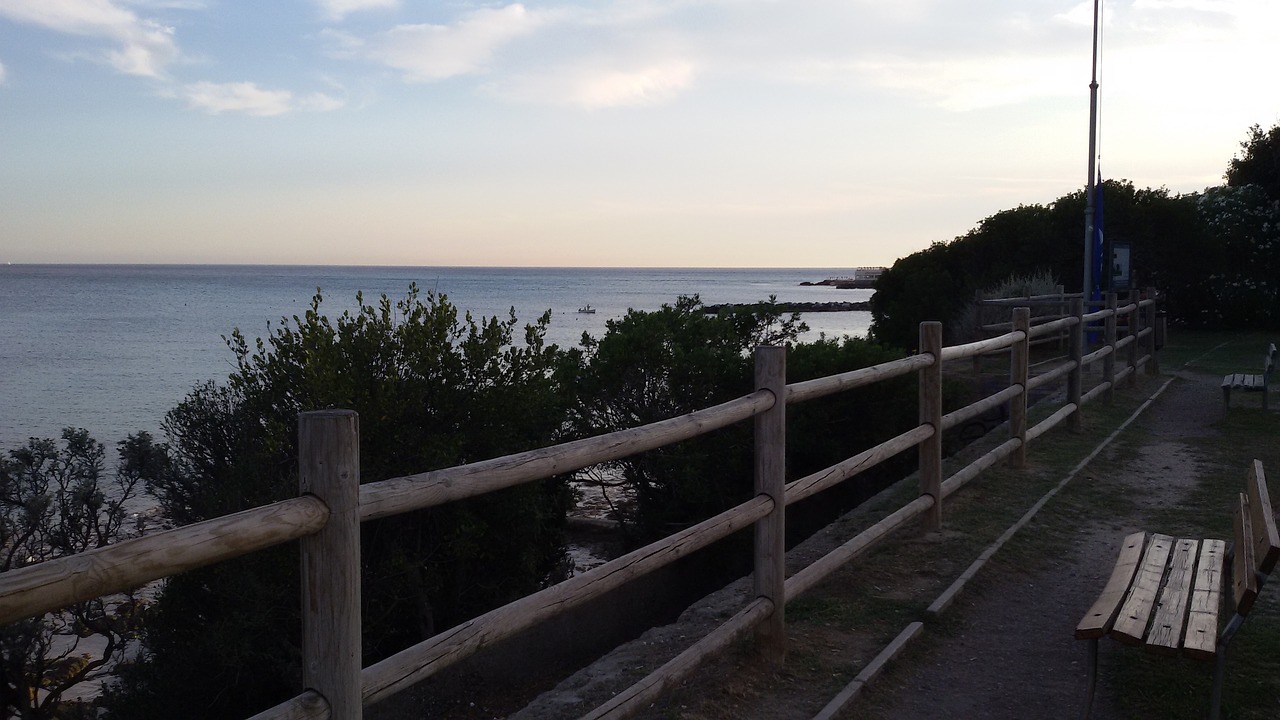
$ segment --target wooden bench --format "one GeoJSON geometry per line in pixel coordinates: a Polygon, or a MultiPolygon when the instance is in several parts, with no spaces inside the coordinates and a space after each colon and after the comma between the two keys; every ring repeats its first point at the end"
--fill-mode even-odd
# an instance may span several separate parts
{"type": "Polygon", "coordinates": [[[1274,368],[1277,349],[1275,344],[1271,343],[1265,355],[1262,374],[1248,374],[1238,373],[1225,375],[1222,384],[1222,388],[1225,406],[1229,407],[1230,394],[1233,389],[1248,391],[1262,391],[1262,406],[1264,410],[1268,409],[1268,388],[1274,368]]]}
{"type": "Polygon", "coordinates": [[[1261,462],[1254,459],[1247,474],[1246,493],[1240,493],[1235,504],[1234,542],[1230,546],[1221,539],[1176,539],[1167,535],[1139,532],[1125,538],[1108,584],[1076,628],[1075,638],[1089,640],[1088,689],[1083,718],[1089,717],[1096,684],[1098,640],[1105,635],[1157,654],[1183,656],[1216,662],[1209,717],[1218,718],[1227,646],[1253,605],[1258,593],[1280,558],[1280,541],[1261,462]]]}

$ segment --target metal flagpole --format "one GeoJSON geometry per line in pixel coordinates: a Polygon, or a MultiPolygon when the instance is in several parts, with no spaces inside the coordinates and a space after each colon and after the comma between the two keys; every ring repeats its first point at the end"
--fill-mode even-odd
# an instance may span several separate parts
{"type": "Polygon", "coordinates": [[[1097,80],[1099,12],[1100,0],[1094,0],[1092,58],[1092,70],[1090,88],[1090,99],[1088,176],[1086,190],[1085,225],[1083,263],[1083,283],[1082,290],[1086,305],[1092,298],[1093,279],[1092,274],[1092,261],[1095,226],[1094,203],[1097,144],[1097,110],[1098,84],[1097,80]]]}

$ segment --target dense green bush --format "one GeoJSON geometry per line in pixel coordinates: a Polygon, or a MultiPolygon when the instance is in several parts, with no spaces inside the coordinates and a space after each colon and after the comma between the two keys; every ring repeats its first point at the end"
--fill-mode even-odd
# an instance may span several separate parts
{"type": "MultiPolygon", "coordinates": [[[[31,438],[25,445],[0,456],[0,573],[105,546],[134,533],[125,507],[133,500],[138,479],[133,443],[121,443],[116,471],[111,477],[105,471],[105,448],[83,429],[66,428],[60,440],[31,438]]],[[[123,659],[145,613],[145,604],[130,594],[75,603],[69,607],[0,627],[0,709],[6,716],[34,720],[88,716],[88,709],[78,702],[63,702],[69,690],[79,683],[107,678],[114,664],[123,659]]]]}
{"type": "MultiPolygon", "coordinates": [[[[916,426],[918,419],[916,374],[911,374],[788,407],[787,423],[788,479],[793,480],[826,468],[916,426]]],[[[899,359],[903,353],[860,338],[826,338],[793,346],[787,357],[788,383],[829,376],[899,359]]],[[[907,455],[874,472],[877,477],[902,477],[915,468],[915,454],[907,455]]]]}
{"type": "MultiPolygon", "coordinates": [[[[621,319],[608,321],[603,337],[584,336],[578,387],[579,399],[570,419],[575,435],[599,434],[663,420],[721,403],[751,392],[753,375],[751,351],[756,345],[787,343],[802,329],[796,316],[784,317],[772,302],[759,305],[754,311],[707,314],[698,296],[691,296],[652,312],[631,310],[621,319]]],[[[593,470],[593,479],[624,485],[635,503],[622,509],[621,517],[639,537],[647,538],[708,517],[751,496],[752,486],[751,424],[739,424],[699,438],[627,458],[593,470]]]]}
{"type": "MultiPolygon", "coordinates": [[[[1104,233],[1108,243],[1127,242],[1131,250],[1131,279],[1133,287],[1154,286],[1167,296],[1166,308],[1172,321],[1223,328],[1273,326],[1280,322],[1276,266],[1280,239],[1280,124],[1265,133],[1257,126],[1250,128],[1241,156],[1230,160],[1226,175],[1228,186],[1208,188],[1204,192],[1173,196],[1166,188],[1136,189],[1128,180],[1103,181],[1104,233]]],[[[990,216],[967,234],[900,259],[879,278],[872,304],[874,338],[901,347],[913,347],[918,323],[927,319],[952,324],[976,292],[1010,276],[1044,272],[1061,279],[1067,292],[1080,292],[1083,272],[1084,191],[1073,192],[1047,205],[1022,206],[990,216]]]]}
{"type": "MultiPolygon", "coordinates": [[[[301,410],[352,408],[361,416],[361,480],[367,482],[464,463],[551,444],[562,426],[570,396],[557,373],[562,354],[542,343],[548,316],[526,329],[524,343],[513,343],[516,319],[461,320],[445,297],[430,294],[421,299],[414,288],[394,306],[387,298],[331,321],[321,314],[318,294],[307,312],[251,346],[237,331],[229,340],[238,366],[225,386],[198,386],[164,421],[168,443],[154,446],[144,479],[167,516],[180,525],[297,495],[296,418],[301,410]]],[[[564,571],[562,524],[571,497],[563,480],[516,488],[471,500],[367,523],[362,531],[365,663],[538,588],[564,571]]],[[[172,578],[165,586],[146,630],[141,660],[122,671],[122,684],[107,701],[117,717],[246,717],[299,691],[299,587],[296,550],[285,546],[172,578]]]]}

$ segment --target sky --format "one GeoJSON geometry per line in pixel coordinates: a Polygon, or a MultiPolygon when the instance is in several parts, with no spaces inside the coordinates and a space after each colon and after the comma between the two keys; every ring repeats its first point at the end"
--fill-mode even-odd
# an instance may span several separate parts
{"type": "MultiPolygon", "coordinates": [[[[1093,3],[1071,0],[624,0],[507,2],[382,0],[0,0],[0,262],[713,267],[846,267],[882,264],[964,233],[998,210],[1053,200],[1085,186],[1093,3]]],[[[1218,184],[1250,126],[1280,123],[1280,96],[1260,81],[1280,65],[1280,3],[1273,0],[1108,0],[1103,11],[1099,159],[1102,175],[1183,194],[1218,184]]]]}

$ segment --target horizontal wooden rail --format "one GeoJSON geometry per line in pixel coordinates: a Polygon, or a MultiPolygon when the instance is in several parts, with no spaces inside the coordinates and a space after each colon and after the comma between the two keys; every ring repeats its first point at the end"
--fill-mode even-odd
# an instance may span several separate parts
{"type": "Polygon", "coordinates": [[[1092,321],[1103,320],[1116,314],[1114,309],[1105,308],[1100,310],[1084,314],[1081,318],[1082,322],[1088,323],[1092,321]]]}
{"type": "Polygon", "coordinates": [[[328,702],[321,695],[311,690],[307,690],[302,693],[271,708],[253,716],[247,720],[331,720],[332,716],[328,702]]]}
{"type": "Polygon", "coordinates": [[[739,422],[771,408],[776,400],[769,391],[757,391],[749,395],[702,410],[647,425],[484,461],[366,484],[360,487],[361,520],[365,521],[438,505],[573,471],[592,465],[621,458],[695,437],[739,422]]]}
{"type": "Polygon", "coordinates": [[[909,523],[917,521],[935,505],[935,499],[928,495],[921,495],[866,529],[839,547],[794,574],[785,581],[786,597],[789,602],[820,583],[833,572],[873,547],[886,537],[909,523]]]}
{"type": "Polygon", "coordinates": [[[786,488],[786,502],[788,506],[847,480],[897,454],[915,446],[933,435],[934,429],[928,425],[921,425],[853,456],[835,465],[789,483],[786,488]]]}
{"type": "Polygon", "coordinates": [[[1056,411],[1048,417],[1027,430],[1027,441],[1029,442],[1036,439],[1046,432],[1059,424],[1076,411],[1076,407],[1072,404],[1068,404],[1056,411]]]}
{"type": "Polygon", "coordinates": [[[979,300],[978,304],[985,306],[1001,306],[1010,307],[1025,306],[1029,304],[1053,306],[1067,304],[1073,297],[1081,297],[1080,293],[1058,295],[1060,294],[1039,295],[1026,297],[1004,298],[996,298],[979,300]]]}
{"type": "Polygon", "coordinates": [[[1016,385],[1007,387],[988,397],[944,415],[942,419],[942,426],[944,430],[953,428],[1002,404],[1019,396],[1023,389],[1016,385]]]}
{"type": "Polygon", "coordinates": [[[90,599],[135,588],[158,579],[281,544],[315,532],[326,523],[329,513],[323,502],[311,496],[303,496],[99,548],[5,572],[0,587],[0,625],[90,599]]]}
{"type": "MultiPolygon", "coordinates": [[[[1033,337],[1046,334],[1056,330],[1061,330],[1061,327],[1050,327],[1057,323],[1065,321],[1078,321],[1077,316],[1054,314],[1056,315],[1039,315],[1031,317],[1032,327],[1031,333],[1033,337]],[[1052,328],[1038,332],[1036,332],[1042,328],[1052,328]]],[[[981,325],[980,329],[986,331],[1011,331],[1014,325],[1011,321],[981,325]]]]}
{"type": "Polygon", "coordinates": [[[788,384],[786,402],[790,404],[809,400],[871,384],[895,377],[908,374],[932,365],[934,360],[930,354],[917,354],[905,358],[822,378],[788,384]]]}
{"type": "Polygon", "coordinates": [[[1049,384],[1059,379],[1075,370],[1076,365],[1074,361],[1067,361],[1052,369],[1036,376],[1028,380],[1028,392],[1037,389],[1042,386],[1049,384]]]}
{"type": "Polygon", "coordinates": [[[455,626],[364,669],[362,675],[364,703],[369,704],[390,696],[474,653],[479,649],[511,636],[563,611],[577,606],[747,527],[770,512],[774,502],[766,496],[758,496],[747,502],[664,539],[629,553],[610,562],[455,626]]]}
{"type": "Polygon", "coordinates": [[[1080,323],[1080,319],[1075,316],[1069,316],[1032,326],[1030,330],[1031,337],[1035,338],[1055,333],[1064,331],[1080,323]]]}
{"type": "Polygon", "coordinates": [[[1114,352],[1114,348],[1109,345],[1105,345],[1088,354],[1083,356],[1082,363],[1085,365],[1101,359],[1114,352]]]}
{"type": "Polygon", "coordinates": [[[1112,387],[1112,382],[1102,382],[1081,396],[1081,405],[1086,404],[1096,399],[1112,387]]]}
{"type": "Polygon", "coordinates": [[[942,348],[941,356],[944,361],[971,357],[1006,348],[1023,339],[1023,333],[1019,330],[995,337],[956,346],[949,346],[942,348]]]}
{"type": "Polygon", "coordinates": [[[1117,339],[1114,348],[1117,351],[1136,341],[1136,336],[1132,335],[1125,335],[1124,337],[1117,339]]]}
{"type": "Polygon", "coordinates": [[[606,718],[613,720],[629,717],[646,708],[668,688],[693,673],[702,662],[722,651],[749,630],[759,624],[774,611],[774,604],[767,599],[758,597],[702,639],[644,678],[612,698],[605,704],[585,716],[582,720],[602,720],[606,718]]]}
{"type": "Polygon", "coordinates": [[[942,494],[944,499],[958,490],[970,481],[978,476],[981,472],[1013,454],[1021,446],[1022,441],[1017,438],[1011,438],[989,451],[943,481],[942,486],[942,494]]]}
{"type": "Polygon", "coordinates": [[[1135,371],[1132,366],[1126,366],[1118,370],[1115,373],[1113,381],[1114,385],[1117,386],[1131,374],[1135,371]]]}

